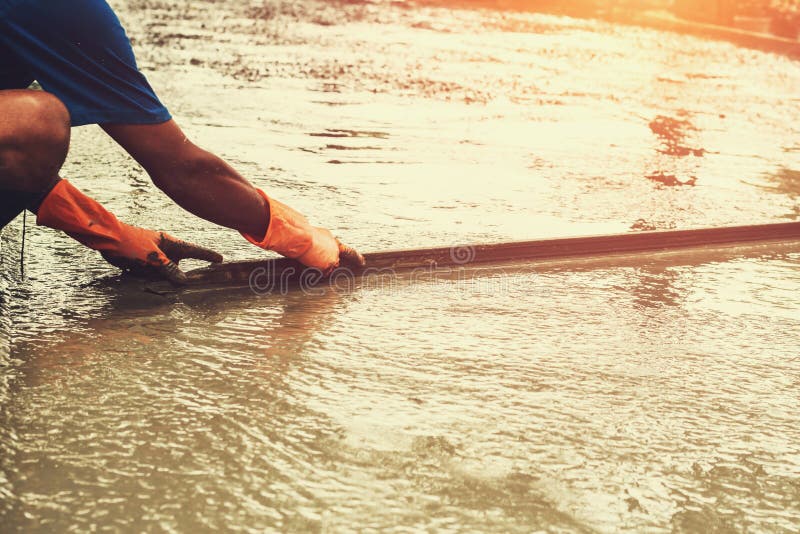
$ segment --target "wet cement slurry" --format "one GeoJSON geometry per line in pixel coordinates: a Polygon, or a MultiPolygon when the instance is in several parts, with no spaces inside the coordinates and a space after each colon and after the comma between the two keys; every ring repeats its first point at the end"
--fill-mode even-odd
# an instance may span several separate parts
{"type": "MultiPolygon", "coordinates": [[[[308,294],[256,295],[243,291],[165,298],[142,293],[140,282],[120,278],[96,254],[49,230],[29,227],[26,278],[17,273],[20,220],[3,232],[0,388],[0,523],[6,531],[103,529],[169,531],[225,529],[303,531],[389,530],[618,532],[795,531],[800,525],[800,414],[797,409],[800,254],[786,249],[730,258],[661,259],[614,266],[486,269],[469,277],[438,276],[308,294]]],[[[222,155],[258,185],[366,251],[618,232],[797,220],[800,164],[800,70],[787,58],[675,34],[548,15],[417,7],[385,2],[131,2],[115,5],[134,42],[141,66],[189,136],[222,155]]],[[[65,175],[128,222],[161,229],[218,249],[229,259],[249,259],[259,254],[236,234],[188,216],[153,187],[145,173],[95,128],[76,128],[65,175]]]]}

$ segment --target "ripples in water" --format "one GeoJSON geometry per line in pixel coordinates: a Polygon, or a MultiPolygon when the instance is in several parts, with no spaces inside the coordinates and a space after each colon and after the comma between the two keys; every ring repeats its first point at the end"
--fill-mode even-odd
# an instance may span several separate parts
{"type": "Polygon", "coordinates": [[[610,269],[500,269],[471,278],[446,277],[311,296],[300,293],[257,297],[240,292],[202,294],[172,302],[152,301],[139,312],[111,307],[90,322],[86,335],[61,333],[59,341],[28,353],[6,412],[15,434],[16,454],[8,472],[13,490],[11,524],[58,528],[92,523],[186,530],[244,524],[256,528],[316,529],[405,527],[527,531],[533,525],[570,531],[590,530],[791,528],[800,518],[793,512],[799,471],[796,395],[798,320],[788,309],[797,287],[800,258],[796,253],[769,260],[757,258],[684,265],[670,261],[610,269]]]}

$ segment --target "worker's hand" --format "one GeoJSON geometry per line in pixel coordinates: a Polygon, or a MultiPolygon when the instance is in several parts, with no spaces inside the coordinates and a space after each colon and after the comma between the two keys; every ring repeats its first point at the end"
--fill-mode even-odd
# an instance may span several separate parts
{"type": "Polygon", "coordinates": [[[177,265],[183,259],[195,259],[213,262],[221,262],[224,258],[219,254],[209,249],[180,240],[164,232],[153,231],[122,224],[119,241],[114,250],[102,250],[101,255],[111,264],[125,271],[142,276],[156,276],[161,277],[175,284],[182,285],[188,282],[186,275],[177,265]]]}
{"type": "Polygon", "coordinates": [[[165,233],[140,228],[123,223],[94,200],[78,190],[66,180],[60,180],[40,204],[37,214],[37,224],[63,231],[84,245],[100,252],[108,262],[124,270],[139,274],[160,276],[176,284],[186,284],[186,276],[176,264],[183,259],[191,258],[221,263],[222,256],[211,250],[181,241],[165,233]]]}
{"type": "Polygon", "coordinates": [[[337,238],[336,241],[339,251],[340,266],[359,268],[364,267],[366,263],[363,256],[353,248],[343,244],[337,238]]]}
{"type": "Polygon", "coordinates": [[[345,245],[335,237],[328,229],[320,227],[313,227],[309,225],[306,233],[295,243],[302,243],[307,240],[311,243],[307,251],[296,258],[299,262],[308,267],[318,269],[326,276],[338,267],[355,268],[361,268],[365,266],[365,261],[362,255],[353,248],[345,245]]]}
{"type": "Polygon", "coordinates": [[[271,250],[289,258],[295,259],[305,266],[317,269],[325,275],[329,274],[340,265],[350,267],[359,268],[365,265],[365,258],[352,248],[342,244],[330,231],[324,228],[312,226],[304,216],[290,207],[267,196],[261,189],[257,191],[265,201],[269,215],[266,233],[263,237],[256,237],[245,233],[241,234],[250,242],[264,249],[271,250]]]}

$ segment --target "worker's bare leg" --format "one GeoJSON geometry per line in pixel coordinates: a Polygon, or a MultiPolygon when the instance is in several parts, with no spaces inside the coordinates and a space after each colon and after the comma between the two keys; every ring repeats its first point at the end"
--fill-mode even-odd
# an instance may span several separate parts
{"type": "Polygon", "coordinates": [[[2,90],[0,94],[0,227],[4,226],[26,208],[35,209],[39,202],[58,180],[58,173],[68,153],[70,134],[70,121],[68,111],[56,97],[46,92],[29,90],[2,90]]]}

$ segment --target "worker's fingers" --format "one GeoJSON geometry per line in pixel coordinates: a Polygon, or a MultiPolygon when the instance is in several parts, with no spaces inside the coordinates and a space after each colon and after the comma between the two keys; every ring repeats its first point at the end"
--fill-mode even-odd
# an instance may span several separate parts
{"type": "Polygon", "coordinates": [[[210,249],[184,241],[176,239],[168,234],[162,233],[162,237],[161,248],[171,261],[178,262],[181,260],[190,258],[217,263],[224,261],[222,255],[210,249]]]}
{"type": "Polygon", "coordinates": [[[155,267],[156,272],[163,278],[176,285],[185,285],[188,283],[188,279],[185,273],[173,262],[171,260],[165,264],[155,267]]]}
{"type": "Polygon", "coordinates": [[[366,264],[364,257],[353,248],[343,244],[337,239],[336,241],[338,245],[339,249],[340,264],[342,265],[354,267],[364,267],[366,264]]]}
{"type": "Polygon", "coordinates": [[[223,256],[215,251],[201,246],[181,241],[174,243],[173,248],[174,252],[167,255],[176,261],[184,259],[196,259],[215,263],[219,263],[223,261],[223,256]]]}
{"type": "Polygon", "coordinates": [[[146,262],[142,261],[114,255],[106,253],[102,253],[105,260],[124,271],[134,275],[149,278],[154,276],[165,279],[177,285],[184,285],[188,283],[188,278],[175,263],[165,256],[163,252],[159,251],[153,251],[146,262]]]}

